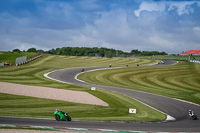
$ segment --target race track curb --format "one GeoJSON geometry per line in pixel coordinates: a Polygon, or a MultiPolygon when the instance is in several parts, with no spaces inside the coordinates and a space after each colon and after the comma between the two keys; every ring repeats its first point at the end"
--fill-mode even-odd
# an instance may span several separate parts
{"type": "MultiPolygon", "coordinates": [[[[6,128],[10,129],[8,128],[14,129],[12,128],[27,129],[36,129],[43,130],[58,131],[67,131],[82,132],[103,132],[110,133],[108,132],[123,133],[148,133],[144,131],[134,131],[122,130],[118,130],[102,129],[98,129],[82,128],[73,128],[63,127],[65,128],[61,127],[63,128],[59,127],[53,127],[43,126],[39,126],[23,125],[18,125],[4,124],[0,124],[0,129],[2,128],[6,128]]],[[[153,133],[152,131],[151,133],[153,133]]]]}

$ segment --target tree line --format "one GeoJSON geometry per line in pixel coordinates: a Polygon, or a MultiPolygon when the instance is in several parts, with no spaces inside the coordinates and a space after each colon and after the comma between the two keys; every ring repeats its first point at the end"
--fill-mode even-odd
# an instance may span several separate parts
{"type": "MultiPolygon", "coordinates": [[[[164,52],[152,51],[147,51],[131,50],[131,52],[125,52],[121,50],[117,50],[109,48],[101,48],[95,47],[91,48],[87,47],[61,47],[63,48],[59,48],[48,50],[49,51],[38,50],[35,48],[29,48],[26,52],[44,53],[56,55],[60,55],[75,56],[88,56],[105,57],[123,57],[140,56],[144,56],[161,55],[166,55],[168,54],[164,52]]],[[[14,49],[13,52],[22,52],[18,49],[14,49]]],[[[25,52],[24,50],[23,52],[25,52]]]]}

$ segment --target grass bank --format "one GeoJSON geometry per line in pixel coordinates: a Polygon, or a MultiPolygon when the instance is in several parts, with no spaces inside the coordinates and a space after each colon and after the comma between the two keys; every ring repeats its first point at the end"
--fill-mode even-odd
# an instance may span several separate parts
{"type": "Polygon", "coordinates": [[[188,101],[195,103],[200,104],[200,64],[196,63],[184,62],[180,62],[176,65],[168,66],[157,67],[159,66],[143,67],[132,67],[119,69],[107,70],[102,70],[101,72],[97,71],[84,73],[78,76],[78,78],[87,82],[104,85],[124,88],[142,91],[148,92],[152,93],[166,96],[180,99],[188,101]]]}
{"type": "Polygon", "coordinates": [[[17,52],[0,52],[1,53],[0,56],[0,63],[5,61],[13,64],[15,63],[15,59],[19,57],[26,56],[28,57],[26,58],[34,57],[32,56],[38,55],[36,53],[28,52],[19,52],[21,53],[17,52]]]}

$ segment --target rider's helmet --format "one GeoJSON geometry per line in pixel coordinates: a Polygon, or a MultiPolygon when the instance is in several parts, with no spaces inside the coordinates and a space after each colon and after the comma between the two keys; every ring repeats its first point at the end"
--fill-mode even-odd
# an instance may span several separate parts
{"type": "Polygon", "coordinates": [[[190,111],[187,113],[192,114],[192,110],[188,110],[190,111]]]}
{"type": "Polygon", "coordinates": [[[59,111],[59,109],[56,109],[56,111],[59,111]]]}

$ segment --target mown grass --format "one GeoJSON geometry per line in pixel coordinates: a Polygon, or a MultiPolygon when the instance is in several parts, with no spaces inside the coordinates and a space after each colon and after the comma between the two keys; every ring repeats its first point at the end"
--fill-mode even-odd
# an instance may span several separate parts
{"type": "Polygon", "coordinates": [[[136,58],[110,58],[92,57],[87,57],[69,56],[49,56],[44,59],[38,62],[33,64],[32,66],[38,65],[42,67],[49,68],[64,68],[81,67],[102,67],[109,66],[111,63],[113,67],[114,66],[124,66],[127,64],[130,66],[136,66],[136,64],[144,65],[149,64],[157,63],[158,61],[153,60],[149,60],[136,58]]]}
{"type": "MultiPolygon", "coordinates": [[[[106,91],[98,90],[99,91],[91,92],[91,94],[101,98],[110,105],[108,107],[98,106],[83,104],[67,102],[62,101],[45,99],[13,95],[0,93],[0,101],[1,99],[0,106],[1,106],[0,113],[6,116],[30,117],[49,118],[53,118],[53,112],[54,112],[56,108],[62,109],[64,111],[68,111],[71,117],[75,120],[94,120],[101,121],[99,120],[108,121],[154,121],[163,120],[167,117],[166,116],[159,112],[157,112],[150,108],[146,106],[142,105],[138,102],[132,99],[122,95],[106,91]],[[129,114],[128,112],[129,108],[136,108],[137,110],[137,114],[129,114]]],[[[90,92],[89,89],[88,92],[90,92]]]]}
{"type": "Polygon", "coordinates": [[[164,66],[160,67],[156,66],[146,67],[132,67],[119,69],[107,70],[102,70],[100,73],[99,71],[91,72],[84,73],[78,76],[78,78],[87,82],[109,86],[112,86],[124,88],[136,90],[148,92],[152,93],[166,96],[180,99],[188,101],[195,103],[200,104],[200,64],[196,63],[184,62],[179,62],[179,64],[170,66],[164,66]]]}
{"type": "Polygon", "coordinates": [[[85,91],[90,93],[94,95],[108,103],[109,107],[98,106],[60,101],[22,96],[11,95],[9,94],[0,93],[0,114],[4,116],[18,116],[29,117],[50,118],[54,118],[53,113],[56,108],[69,112],[73,119],[80,120],[102,120],[109,121],[113,120],[120,121],[152,121],[163,120],[167,117],[165,115],[150,108],[132,99],[125,96],[107,91],[102,90],[94,91],[90,91],[90,88],[62,83],[45,78],[43,74],[56,69],[74,67],[106,66],[110,64],[118,66],[125,66],[126,63],[129,63],[129,65],[136,66],[137,63],[144,64],[154,63],[157,61],[146,60],[118,58],[109,58],[79,57],[57,56],[44,56],[28,64],[22,66],[4,67],[0,67],[0,81],[7,82],[29,85],[49,87],[55,88],[72,90],[85,91]],[[129,114],[128,111],[129,108],[137,108],[137,114],[129,114]]]}

